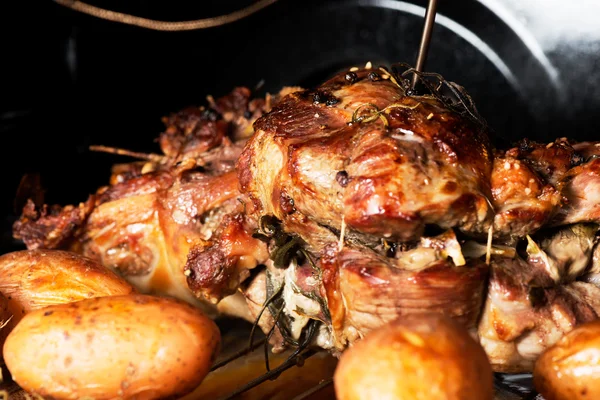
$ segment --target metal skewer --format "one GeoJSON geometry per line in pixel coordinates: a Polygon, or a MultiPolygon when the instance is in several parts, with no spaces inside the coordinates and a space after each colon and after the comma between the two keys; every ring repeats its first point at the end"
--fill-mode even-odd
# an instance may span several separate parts
{"type": "MultiPolygon", "coordinates": [[[[437,0],[429,0],[428,6],[426,10],[423,31],[416,63],[415,70],[422,73],[427,58],[429,46],[433,29],[435,22],[437,4],[437,0]]],[[[412,83],[412,88],[414,91],[418,78],[417,74],[413,74],[412,83]]]]}
{"type": "Polygon", "coordinates": [[[265,344],[266,339],[262,339],[243,349],[237,352],[223,360],[213,365],[213,366],[210,370],[211,372],[216,370],[239,358],[240,358],[252,352],[259,347],[265,344]]]}

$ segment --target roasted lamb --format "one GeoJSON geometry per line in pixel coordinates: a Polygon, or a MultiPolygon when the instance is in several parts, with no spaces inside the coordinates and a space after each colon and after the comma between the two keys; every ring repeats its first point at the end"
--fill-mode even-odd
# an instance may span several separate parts
{"type": "Polygon", "coordinates": [[[486,124],[462,88],[437,76],[418,75],[427,91],[413,92],[409,83],[414,70],[397,71],[367,67],[342,72],[314,89],[285,88],[278,96],[250,100],[250,92],[242,88],[202,108],[187,109],[166,119],[167,129],[159,138],[162,152],[144,162],[115,166],[110,184],[78,206],[50,207],[28,203],[13,231],[30,248],[64,248],[91,256],[120,272],[142,290],[177,296],[207,308],[215,303],[220,311],[256,320],[276,349],[313,344],[339,353],[376,327],[412,313],[443,313],[456,319],[478,337],[497,371],[529,371],[538,354],[580,323],[596,319],[600,310],[600,266],[597,234],[600,221],[600,148],[597,143],[576,143],[563,138],[544,144],[523,140],[510,149],[493,148],[486,124]]]}

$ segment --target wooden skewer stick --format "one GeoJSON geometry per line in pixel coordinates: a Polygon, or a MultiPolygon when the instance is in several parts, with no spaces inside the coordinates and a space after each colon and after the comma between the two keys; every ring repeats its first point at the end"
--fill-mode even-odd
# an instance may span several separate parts
{"type": "MultiPolygon", "coordinates": [[[[437,4],[438,0],[429,0],[428,6],[426,10],[422,36],[416,63],[415,70],[422,73],[427,58],[429,46],[433,29],[435,22],[437,4]]],[[[412,88],[414,91],[418,78],[417,74],[413,74],[412,84],[412,88]]]]}
{"type": "Polygon", "coordinates": [[[161,155],[157,154],[149,153],[143,153],[131,151],[124,149],[106,146],[100,145],[91,145],[89,147],[90,151],[101,152],[126,156],[154,162],[159,163],[164,161],[165,157],[161,155]]]}

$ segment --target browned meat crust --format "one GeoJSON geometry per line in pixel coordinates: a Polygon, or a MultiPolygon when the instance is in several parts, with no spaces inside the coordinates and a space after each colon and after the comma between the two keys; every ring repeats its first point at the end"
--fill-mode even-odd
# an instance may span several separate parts
{"type": "Polygon", "coordinates": [[[480,339],[495,370],[507,372],[529,372],[540,353],[577,325],[597,319],[600,314],[600,289],[596,284],[579,281],[589,270],[598,227],[592,224],[570,226],[542,239],[539,245],[530,239],[525,258],[493,257],[491,264],[491,274],[486,302],[478,331],[480,339]]]}
{"type": "Polygon", "coordinates": [[[581,282],[573,282],[562,285],[555,285],[548,277],[539,271],[534,272],[531,267],[521,260],[501,259],[492,263],[492,276],[489,286],[489,293],[479,330],[480,339],[492,363],[494,370],[505,372],[528,372],[532,370],[534,362],[541,353],[577,325],[597,319],[600,312],[600,288],[592,284],[581,282]]]}
{"type": "Polygon", "coordinates": [[[77,207],[44,206],[38,211],[30,201],[13,228],[14,236],[24,241],[28,248],[56,248],[72,250],[94,258],[119,272],[143,291],[170,294],[192,302],[197,302],[187,285],[183,270],[191,249],[204,246],[223,222],[232,220],[227,215],[240,207],[237,175],[235,165],[246,139],[251,133],[251,123],[265,112],[266,103],[264,99],[250,100],[250,90],[237,87],[232,93],[215,101],[211,97],[209,107],[188,108],[163,119],[167,127],[158,140],[164,155],[153,157],[150,161],[116,165],[109,185],[101,188],[84,203],[77,207]]]}
{"type": "MultiPolygon", "coordinates": [[[[274,215],[285,223],[303,214],[315,223],[328,226],[339,231],[344,221],[350,232],[405,241],[420,237],[428,223],[445,228],[458,227],[467,232],[485,232],[493,217],[490,206],[491,149],[486,136],[467,121],[450,112],[434,99],[427,97],[418,98],[404,96],[400,88],[389,80],[371,81],[368,70],[356,71],[356,79],[349,82],[342,73],[313,91],[296,92],[286,97],[269,113],[255,123],[255,132],[237,164],[242,191],[251,197],[258,213],[274,215]]],[[[310,245],[312,238],[296,230],[310,245]]]]}
{"type": "Polygon", "coordinates": [[[565,137],[547,144],[542,144],[524,140],[516,147],[504,152],[498,151],[494,161],[494,167],[492,175],[492,191],[496,212],[494,228],[497,237],[522,237],[535,232],[543,227],[565,225],[583,222],[600,222],[600,163],[598,159],[600,148],[596,143],[585,142],[572,144],[565,137]]]}
{"type": "Polygon", "coordinates": [[[65,207],[44,205],[37,211],[34,202],[29,199],[23,209],[21,217],[13,226],[14,238],[23,241],[28,249],[49,248],[59,248],[67,246],[81,233],[84,224],[93,209],[94,198],[90,197],[85,203],[82,203],[78,206],[67,206],[65,207]]]}
{"type": "Polygon", "coordinates": [[[578,165],[585,161],[584,157],[578,152],[566,138],[560,138],[553,142],[546,144],[538,143],[527,140],[521,141],[518,147],[510,151],[517,157],[524,159],[543,180],[557,186],[569,169],[578,165]]]}
{"type": "Polygon", "coordinates": [[[248,138],[252,133],[251,123],[264,112],[265,103],[264,99],[251,99],[251,93],[249,89],[244,87],[237,87],[229,94],[214,101],[209,95],[210,107],[189,107],[162,119],[167,129],[160,135],[159,142],[161,149],[166,156],[176,159],[183,156],[196,158],[213,148],[220,146],[224,140],[234,142],[248,138]]]}
{"type": "Polygon", "coordinates": [[[496,237],[523,237],[536,231],[549,221],[555,212],[562,199],[560,193],[550,184],[544,182],[528,163],[516,158],[510,151],[505,154],[498,154],[494,160],[491,182],[493,201],[496,212],[494,219],[494,232],[496,237]]]}
{"type": "Polygon", "coordinates": [[[456,266],[450,261],[437,257],[426,265],[415,268],[415,265],[381,256],[370,250],[345,247],[340,251],[335,243],[326,249],[321,261],[323,272],[323,282],[330,313],[334,339],[338,350],[342,350],[347,344],[363,336],[371,330],[408,314],[438,312],[451,316],[469,329],[475,329],[481,308],[487,273],[487,268],[484,262],[474,259],[464,266],[456,266]]]}
{"type": "Polygon", "coordinates": [[[184,271],[189,286],[196,296],[207,299],[215,303],[227,295],[235,293],[241,282],[249,276],[249,270],[269,260],[269,254],[265,243],[251,236],[257,227],[240,211],[235,214],[229,214],[224,217],[219,228],[210,241],[193,247],[189,253],[184,271]]]}
{"type": "Polygon", "coordinates": [[[236,314],[257,317],[264,305],[269,308],[258,324],[266,333],[273,329],[276,349],[308,339],[337,352],[382,324],[411,313],[436,312],[447,314],[477,333],[496,371],[527,371],[541,351],[578,324],[598,317],[600,309],[598,282],[598,246],[592,257],[598,226],[581,224],[600,221],[600,152],[598,143],[572,143],[563,138],[546,145],[524,140],[509,150],[493,149],[483,128],[453,110],[439,97],[409,95],[387,72],[365,69],[337,75],[314,90],[284,89],[279,95],[251,100],[250,90],[241,87],[216,101],[209,96],[207,107],[191,107],[164,118],[166,128],[158,140],[163,154],[152,156],[149,161],[114,166],[110,183],[77,207],[36,207],[29,201],[13,231],[30,248],[67,248],[93,257],[119,271],[140,289],[173,295],[194,302],[196,298],[215,303],[240,290],[249,308],[236,314]],[[491,245],[481,245],[490,233],[491,245]],[[519,246],[528,240],[525,253],[519,246]],[[317,333],[315,321],[323,322],[317,333]]]}

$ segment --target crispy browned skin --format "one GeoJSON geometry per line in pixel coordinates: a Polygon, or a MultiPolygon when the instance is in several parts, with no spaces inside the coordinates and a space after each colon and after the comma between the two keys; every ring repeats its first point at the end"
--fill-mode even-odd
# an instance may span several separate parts
{"type": "Polygon", "coordinates": [[[551,184],[558,185],[569,169],[585,162],[588,157],[584,157],[580,150],[584,149],[574,147],[566,138],[560,138],[550,143],[538,143],[527,140],[522,140],[517,147],[511,151],[520,157],[525,160],[540,177],[551,184]]]}
{"type": "MultiPolygon", "coordinates": [[[[163,119],[167,129],[161,134],[159,142],[164,155],[161,159],[115,166],[109,186],[103,187],[86,202],[77,207],[43,207],[39,212],[31,202],[27,205],[20,220],[14,225],[14,236],[23,240],[29,248],[65,248],[85,254],[118,271],[142,291],[169,294],[199,304],[189,289],[183,271],[191,249],[205,246],[222,224],[223,219],[240,207],[237,175],[235,165],[246,139],[251,133],[251,123],[264,112],[267,105],[264,99],[250,100],[250,92],[244,88],[237,88],[230,94],[215,101],[211,99],[209,107],[188,108],[163,119]]],[[[223,238],[224,248],[233,244],[225,242],[236,238],[223,238]]]]}
{"type": "Polygon", "coordinates": [[[494,219],[494,232],[496,237],[504,237],[508,236],[521,237],[536,231],[549,221],[561,199],[560,193],[552,185],[545,183],[529,164],[515,157],[514,152],[509,151],[505,153],[498,153],[494,159],[491,182],[493,201],[496,212],[494,219]]]}
{"type": "Polygon", "coordinates": [[[517,147],[504,151],[497,151],[495,158],[491,181],[493,201],[496,212],[494,223],[495,237],[521,238],[542,228],[586,222],[600,222],[600,212],[600,148],[597,142],[572,143],[563,137],[553,142],[545,144],[523,140],[517,147]]]}
{"type": "MultiPolygon", "coordinates": [[[[184,171],[179,175],[168,172],[149,173],[135,179],[140,181],[136,191],[132,191],[133,186],[127,186],[128,191],[120,191],[118,187],[113,187],[120,193],[120,197],[98,204],[86,222],[86,234],[81,238],[80,245],[84,253],[99,259],[106,265],[119,271],[137,285],[150,290],[174,295],[191,301],[193,297],[188,290],[183,271],[190,249],[208,240],[220,224],[223,217],[238,205],[237,181],[233,171],[217,176],[208,176],[200,172],[184,171]]],[[[111,189],[103,194],[110,194],[111,189]]]]}
{"type": "MultiPolygon", "coordinates": [[[[367,69],[356,72],[356,79],[349,80],[340,74],[313,91],[296,92],[286,97],[269,113],[254,123],[255,133],[246,147],[238,163],[241,188],[252,199],[257,213],[274,215],[289,226],[305,216],[312,222],[339,231],[344,220],[350,234],[384,237],[404,241],[420,238],[426,225],[431,224],[446,228],[457,227],[467,232],[484,232],[493,218],[488,200],[490,196],[491,152],[486,135],[430,97],[405,97],[397,85],[388,80],[371,80],[367,69]],[[376,110],[384,110],[380,118],[370,118],[376,110]],[[357,116],[365,118],[362,122],[356,121],[357,116]]],[[[310,244],[314,240],[297,225],[293,231],[310,244]]]]}
{"type": "Polygon", "coordinates": [[[193,247],[188,255],[187,262],[184,270],[187,277],[187,283],[196,296],[207,299],[215,303],[227,295],[235,293],[241,282],[249,276],[249,270],[269,260],[269,254],[265,243],[251,236],[257,227],[240,211],[235,214],[229,214],[225,216],[218,230],[213,236],[210,242],[197,245],[193,247]]]}
{"type": "Polygon", "coordinates": [[[13,227],[14,237],[23,241],[28,249],[47,248],[61,248],[69,245],[73,240],[73,238],[79,235],[82,227],[94,206],[94,198],[92,197],[84,203],[81,203],[77,206],[68,206],[64,207],[43,205],[40,209],[36,209],[34,202],[29,199],[23,209],[21,217],[15,223],[13,227]]]}
{"type": "Polygon", "coordinates": [[[204,155],[208,150],[220,146],[224,140],[237,141],[249,137],[252,133],[252,122],[265,112],[265,99],[256,99],[250,100],[251,96],[250,89],[243,87],[237,87],[229,95],[221,97],[215,101],[209,95],[210,107],[189,107],[162,119],[167,129],[160,135],[159,142],[162,152],[169,157],[176,158],[183,155],[197,157],[204,155]]]}
{"type": "Polygon", "coordinates": [[[466,266],[455,266],[452,262],[436,256],[423,265],[381,256],[370,250],[345,247],[340,251],[334,243],[327,248],[321,260],[324,287],[331,317],[331,321],[336,348],[341,351],[348,343],[362,337],[370,331],[386,323],[410,314],[429,313],[441,313],[451,317],[469,329],[474,329],[481,308],[488,267],[482,262],[474,259],[466,266]]]}

